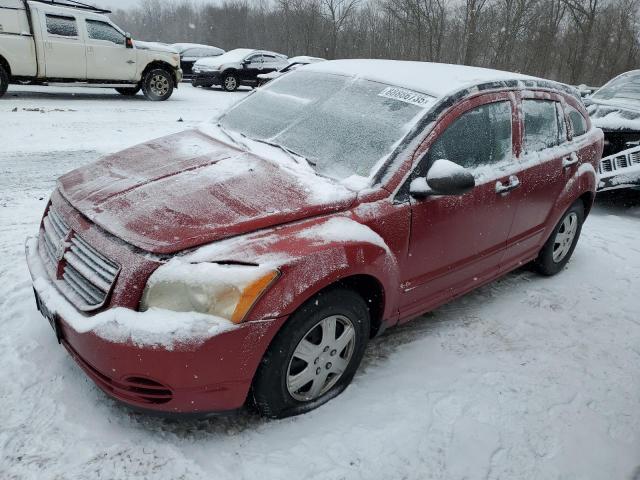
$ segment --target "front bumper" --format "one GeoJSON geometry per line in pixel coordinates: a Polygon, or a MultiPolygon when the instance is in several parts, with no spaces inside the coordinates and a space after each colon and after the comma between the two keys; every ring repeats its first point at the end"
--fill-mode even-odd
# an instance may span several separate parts
{"type": "MultiPolygon", "coordinates": [[[[108,395],[135,408],[166,414],[190,413],[195,414],[220,413],[238,409],[244,405],[256,369],[274,335],[284,322],[285,318],[245,323],[199,342],[172,345],[144,344],[134,343],[131,337],[117,342],[104,337],[99,329],[77,328],[78,319],[90,325],[95,316],[83,315],[61,295],[51,280],[40,257],[37,238],[27,240],[26,249],[27,260],[39,308],[54,326],[60,342],[89,377],[108,395]],[[73,321],[65,321],[65,316],[73,317],[73,321]]],[[[143,315],[131,311],[129,315],[143,315]]]]}
{"type": "Polygon", "coordinates": [[[636,146],[603,158],[601,159],[598,170],[599,176],[598,192],[627,188],[632,188],[640,186],[640,146],[636,146]]]}
{"type": "Polygon", "coordinates": [[[219,71],[207,72],[195,72],[195,70],[192,74],[191,81],[193,86],[202,86],[221,85],[221,75],[219,71]]]}

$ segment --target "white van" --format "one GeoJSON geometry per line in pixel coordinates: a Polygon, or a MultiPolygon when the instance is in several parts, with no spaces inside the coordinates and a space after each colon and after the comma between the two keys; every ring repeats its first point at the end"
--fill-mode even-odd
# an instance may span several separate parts
{"type": "Polygon", "coordinates": [[[45,85],[60,84],[71,84],[79,86],[114,88],[123,95],[135,95],[140,89],[149,100],[167,100],[182,78],[179,55],[176,50],[164,44],[135,41],[104,14],[111,12],[69,0],[0,0],[0,97],[6,92],[9,83],[26,82],[45,85]]]}

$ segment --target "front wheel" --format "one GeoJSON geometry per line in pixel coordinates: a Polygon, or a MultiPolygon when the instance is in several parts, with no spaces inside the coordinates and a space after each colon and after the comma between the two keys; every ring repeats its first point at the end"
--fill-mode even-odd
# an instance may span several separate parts
{"type": "Polygon", "coordinates": [[[160,68],[149,70],[144,77],[142,84],[142,89],[146,98],[153,101],[163,101],[168,99],[172,94],[174,88],[173,79],[171,73],[164,69],[160,68]]]}
{"type": "Polygon", "coordinates": [[[6,69],[1,65],[0,66],[0,97],[2,97],[6,92],[8,88],[9,82],[9,75],[6,69]]]}
{"type": "Polygon", "coordinates": [[[127,96],[135,96],[141,89],[140,85],[135,87],[134,87],[115,88],[116,91],[122,95],[127,96]]]}
{"type": "Polygon", "coordinates": [[[273,418],[280,418],[305,413],[316,408],[342,392],[350,383],[362,359],[369,336],[370,317],[366,302],[354,291],[343,289],[335,289],[320,293],[307,302],[292,315],[271,344],[258,369],[253,385],[253,394],[255,406],[262,415],[273,418]]]}
{"type": "Polygon", "coordinates": [[[569,261],[577,244],[585,217],[583,201],[578,200],[564,214],[556,226],[534,262],[535,269],[540,273],[547,276],[551,276],[560,272],[569,261]]]}
{"type": "Polygon", "coordinates": [[[222,80],[222,85],[225,91],[232,92],[236,90],[238,90],[237,89],[239,85],[239,80],[234,74],[230,73],[229,74],[225,74],[222,80]]]}

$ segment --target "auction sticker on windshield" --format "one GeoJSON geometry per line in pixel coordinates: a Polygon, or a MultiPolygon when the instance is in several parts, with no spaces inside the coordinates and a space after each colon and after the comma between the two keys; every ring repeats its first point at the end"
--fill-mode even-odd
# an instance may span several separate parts
{"type": "Polygon", "coordinates": [[[387,87],[377,95],[384,97],[398,100],[407,103],[423,107],[427,106],[429,104],[432,97],[409,90],[396,87],[387,87]]]}

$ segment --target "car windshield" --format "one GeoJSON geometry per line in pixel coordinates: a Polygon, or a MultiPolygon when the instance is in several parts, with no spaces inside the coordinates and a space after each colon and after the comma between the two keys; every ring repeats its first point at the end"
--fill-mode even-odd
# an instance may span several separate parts
{"type": "Polygon", "coordinates": [[[627,75],[613,80],[593,94],[592,98],[596,100],[605,100],[620,103],[627,103],[630,101],[639,105],[640,105],[640,73],[634,73],[636,74],[627,75]]]}
{"type": "Polygon", "coordinates": [[[396,146],[433,104],[434,97],[421,93],[368,80],[301,69],[294,71],[267,85],[237,104],[216,120],[226,129],[236,131],[250,138],[280,146],[308,160],[320,174],[340,180],[355,175],[369,177],[380,161],[392,152],[396,146]]]}

